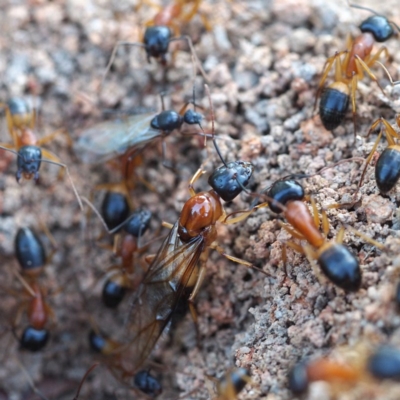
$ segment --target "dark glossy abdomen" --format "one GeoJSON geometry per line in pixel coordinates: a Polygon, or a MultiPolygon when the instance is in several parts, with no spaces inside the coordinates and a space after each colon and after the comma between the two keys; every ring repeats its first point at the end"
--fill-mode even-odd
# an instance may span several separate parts
{"type": "Polygon", "coordinates": [[[381,193],[386,193],[390,191],[395,185],[399,179],[400,175],[400,146],[390,146],[383,151],[378,160],[375,169],[375,176],[377,185],[381,193]]]}
{"type": "Polygon", "coordinates": [[[48,341],[50,335],[48,331],[44,329],[36,329],[30,326],[24,330],[24,331],[20,340],[20,344],[21,348],[34,352],[39,351],[44,348],[48,341]]]}
{"type": "Polygon", "coordinates": [[[397,348],[387,345],[379,348],[370,358],[368,362],[368,371],[376,378],[381,379],[385,379],[400,380],[400,352],[397,348]]]}
{"type": "Polygon", "coordinates": [[[112,308],[116,308],[121,302],[126,292],[126,289],[118,283],[111,280],[107,280],[103,286],[102,297],[103,302],[106,307],[112,308]]]}
{"type": "Polygon", "coordinates": [[[101,214],[106,224],[109,229],[113,229],[123,223],[128,217],[130,212],[130,208],[127,200],[124,194],[116,192],[108,191],[105,196],[101,206],[101,214]]]}
{"type": "Polygon", "coordinates": [[[323,272],[330,280],[333,283],[339,287],[347,291],[356,291],[360,288],[361,282],[361,272],[358,261],[354,255],[343,245],[334,243],[323,252],[318,259],[318,262],[323,272]]]}
{"type": "Polygon", "coordinates": [[[323,124],[326,129],[331,131],[338,127],[343,120],[346,114],[349,104],[349,95],[338,90],[327,87],[323,92],[320,101],[319,109],[319,113],[321,120],[323,124]]]}
{"type": "Polygon", "coordinates": [[[23,271],[27,272],[31,270],[37,269],[45,265],[46,261],[45,249],[38,235],[33,231],[29,228],[25,227],[18,230],[15,240],[15,253],[19,263],[23,271]]]}

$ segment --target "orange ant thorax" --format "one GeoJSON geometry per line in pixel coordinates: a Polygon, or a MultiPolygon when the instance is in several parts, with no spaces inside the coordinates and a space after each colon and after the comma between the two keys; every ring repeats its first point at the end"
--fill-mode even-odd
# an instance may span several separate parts
{"type": "Polygon", "coordinates": [[[203,192],[197,194],[189,199],[185,204],[180,215],[178,232],[182,241],[186,242],[195,237],[201,235],[205,236],[208,244],[215,240],[210,236],[216,236],[215,229],[204,231],[206,227],[214,228],[215,223],[220,219],[223,214],[223,209],[219,195],[213,190],[209,191],[203,192]]]}
{"type": "Polygon", "coordinates": [[[38,329],[38,330],[43,329],[47,321],[47,313],[46,306],[43,300],[43,296],[39,286],[35,281],[31,287],[35,294],[35,296],[30,303],[28,313],[29,317],[29,321],[33,328],[38,329]]]}
{"type": "Polygon", "coordinates": [[[177,4],[171,4],[167,6],[164,9],[157,13],[155,17],[154,18],[154,25],[164,26],[168,26],[171,25],[171,21],[175,18],[179,16],[182,11],[182,9],[181,5],[177,4]]]}
{"type": "Polygon", "coordinates": [[[348,64],[346,70],[346,77],[350,79],[353,75],[353,74],[357,72],[356,61],[356,56],[363,60],[365,60],[367,56],[371,54],[375,40],[372,34],[367,31],[356,38],[353,43],[350,51],[348,64]]]}
{"type": "Polygon", "coordinates": [[[325,239],[319,230],[314,221],[306,204],[301,201],[295,200],[297,201],[290,201],[286,206],[285,217],[290,225],[305,237],[306,239],[313,247],[318,248],[322,246],[325,241],[325,239]]]}
{"type": "Polygon", "coordinates": [[[307,376],[310,381],[319,381],[336,382],[334,381],[348,382],[350,383],[359,381],[360,375],[360,371],[350,365],[326,359],[322,359],[312,362],[307,368],[307,376]]]}
{"type": "Polygon", "coordinates": [[[137,249],[137,239],[132,235],[126,234],[128,235],[124,235],[117,253],[117,255],[121,257],[122,259],[122,264],[124,269],[128,270],[132,270],[133,258],[133,256],[137,249]]]}
{"type": "Polygon", "coordinates": [[[34,132],[31,130],[27,128],[25,129],[23,129],[19,139],[20,141],[20,146],[36,145],[37,143],[37,138],[34,132]]]}

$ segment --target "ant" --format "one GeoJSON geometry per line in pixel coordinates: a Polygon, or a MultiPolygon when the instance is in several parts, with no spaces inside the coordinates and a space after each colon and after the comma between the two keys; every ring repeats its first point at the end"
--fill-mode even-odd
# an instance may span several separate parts
{"type": "Polygon", "coordinates": [[[185,14],[183,12],[183,7],[189,3],[189,1],[180,0],[176,0],[175,3],[169,5],[156,14],[155,18],[145,25],[152,25],[146,27],[143,38],[143,43],[138,43],[126,41],[119,41],[114,47],[102,79],[102,85],[115,59],[117,51],[120,46],[133,46],[142,48],[146,51],[147,60],[150,64],[151,58],[157,59],[164,68],[167,64],[167,56],[170,43],[181,41],[186,41],[189,47],[193,59],[193,63],[196,64],[200,72],[206,81],[210,80],[203,69],[195,51],[191,38],[186,35],[173,37],[172,27],[175,31],[179,31],[177,23],[178,18],[186,22],[190,20],[196,13],[202,0],[193,0],[193,5],[191,11],[185,14]]]}
{"type": "Polygon", "coordinates": [[[132,213],[130,217],[124,221],[121,230],[123,232],[116,234],[114,242],[114,254],[121,259],[120,265],[114,265],[108,270],[118,270],[104,283],[102,294],[103,303],[108,307],[115,308],[119,305],[125,295],[127,289],[133,289],[133,284],[132,277],[134,266],[134,254],[142,250],[137,244],[140,239],[148,229],[152,215],[149,210],[139,209],[132,213]]]}
{"type": "Polygon", "coordinates": [[[11,98],[7,103],[3,105],[6,111],[6,119],[9,132],[12,138],[13,144],[4,143],[0,143],[0,149],[11,152],[17,156],[17,166],[16,179],[18,183],[23,178],[27,180],[34,179],[36,183],[39,178],[39,170],[42,162],[57,165],[65,169],[75,195],[82,210],[83,208],[79,195],[70,175],[67,165],[63,164],[58,157],[40,146],[53,140],[55,136],[61,133],[66,133],[63,129],[57,130],[45,137],[38,140],[33,130],[36,122],[36,114],[25,99],[21,98],[11,98]]]}
{"type": "MultiPolygon", "coordinates": [[[[379,157],[375,167],[375,173],[376,183],[380,192],[384,194],[388,193],[396,184],[400,177],[400,148],[396,141],[400,136],[389,123],[387,120],[381,117],[373,123],[366,137],[368,137],[379,125],[383,125],[386,137],[389,144],[384,150],[379,157]]],[[[367,159],[357,190],[360,188],[368,166],[375,152],[383,133],[383,129],[382,128],[376,140],[372,150],[367,159]]],[[[396,115],[396,123],[399,128],[400,126],[400,115],[396,115]]]]}
{"type": "MultiPolygon", "coordinates": [[[[104,356],[105,357],[105,361],[111,371],[117,372],[122,367],[121,365],[122,361],[120,357],[123,355],[117,355],[113,354],[114,350],[119,348],[120,344],[116,342],[104,335],[97,332],[97,329],[92,329],[89,333],[89,342],[91,349],[95,352],[104,356]]],[[[154,398],[162,393],[162,387],[160,382],[147,370],[141,370],[135,374],[131,383],[133,387],[140,391],[150,398],[154,398]]]]}
{"type": "Polygon", "coordinates": [[[294,366],[289,373],[288,382],[289,389],[296,395],[301,395],[306,393],[311,383],[318,381],[324,381],[334,385],[340,384],[351,387],[360,382],[364,382],[368,383],[372,376],[376,381],[387,380],[399,381],[400,377],[400,350],[390,345],[382,345],[373,350],[362,344],[354,349],[347,349],[343,353],[345,359],[334,359],[323,357],[307,362],[301,362],[294,366]],[[352,352],[351,356],[347,354],[352,352]]]}
{"type": "Polygon", "coordinates": [[[201,166],[189,182],[190,199],[185,203],[178,219],[174,225],[168,225],[171,229],[151,263],[134,298],[127,323],[124,343],[113,351],[121,360],[121,368],[114,372],[121,381],[133,376],[148,357],[165,328],[170,325],[171,319],[181,299],[188,301],[191,314],[196,322],[197,317],[193,304],[194,299],[200,288],[205,276],[209,250],[213,249],[229,260],[257,270],[267,275],[264,271],[241,259],[229,255],[217,244],[216,222],[226,223],[226,215],[221,200],[229,202],[235,199],[249,183],[254,167],[250,162],[238,161],[225,163],[215,141],[214,114],[211,106],[212,118],[212,134],[214,146],[224,165],[218,168],[210,175],[208,182],[212,189],[205,192],[196,193],[193,186],[204,172],[201,166]]]}
{"type": "MultiPolygon", "coordinates": [[[[267,202],[254,207],[247,215],[249,215],[253,210],[267,206],[275,213],[282,213],[290,226],[284,224],[280,225],[295,238],[308,241],[308,245],[303,247],[293,242],[288,242],[287,245],[297,251],[306,255],[313,266],[313,259],[317,261],[322,271],[332,283],[346,291],[356,292],[361,286],[361,271],[358,260],[343,243],[345,230],[342,226],[334,241],[328,241],[327,236],[329,232],[329,222],[325,210],[321,210],[323,234],[319,229],[321,223],[316,205],[311,197],[311,205],[314,213],[313,217],[304,201],[307,197],[301,184],[291,179],[285,179],[275,182],[266,192],[267,202]]],[[[352,231],[382,250],[383,245],[352,229],[352,231]]]]}
{"type": "MultiPolygon", "coordinates": [[[[102,122],[82,131],[80,136],[74,145],[74,149],[79,158],[85,163],[94,164],[107,161],[124,154],[125,159],[122,163],[126,175],[133,157],[139,153],[145,146],[151,143],[158,138],[163,139],[175,130],[180,130],[183,124],[193,125],[197,125],[201,128],[202,115],[194,110],[190,109],[186,110],[190,103],[187,103],[177,112],[173,110],[165,110],[164,97],[161,95],[162,109],[161,113],[148,113],[130,116],[118,119],[102,122]]],[[[166,162],[166,144],[164,139],[162,143],[163,161],[163,165],[168,168],[172,168],[166,162]]],[[[195,106],[194,93],[195,89],[193,86],[193,103],[195,106]]]]}
{"type": "MultiPolygon", "coordinates": [[[[25,227],[18,229],[14,243],[15,253],[21,269],[22,276],[16,270],[14,273],[17,277],[25,289],[27,295],[31,297],[28,302],[27,312],[29,321],[29,325],[23,332],[19,340],[21,348],[34,352],[40,350],[47,344],[49,337],[49,332],[45,327],[48,315],[54,316],[54,313],[45,301],[43,291],[39,284],[38,280],[48,260],[46,254],[44,246],[39,236],[30,228],[25,227]],[[24,276],[29,279],[29,284],[23,277],[24,276]]],[[[14,324],[17,325],[20,318],[21,306],[17,313],[14,324]]]]}
{"type": "MultiPolygon", "coordinates": [[[[351,99],[353,117],[354,135],[356,135],[356,101],[355,96],[359,80],[363,79],[365,73],[378,85],[384,95],[385,94],[376,77],[370,69],[375,62],[383,66],[378,60],[382,53],[388,58],[389,54],[387,49],[384,45],[374,54],[372,54],[373,46],[375,42],[381,43],[387,41],[393,36],[394,32],[392,25],[400,31],[399,27],[395,23],[380,15],[368,8],[348,3],[350,7],[357,8],[369,11],[375,14],[361,23],[360,28],[362,34],[357,37],[353,40],[349,37],[346,50],[340,52],[336,52],[335,55],[327,59],[324,68],[318,87],[314,107],[315,110],[318,98],[320,98],[319,112],[321,120],[325,128],[331,131],[338,127],[343,120],[349,105],[349,100],[351,99]],[[335,68],[335,81],[324,89],[324,84],[333,65],[335,68]]],[[[384,68],[385,71],[388,75],[388,71],[384,68]]]]}

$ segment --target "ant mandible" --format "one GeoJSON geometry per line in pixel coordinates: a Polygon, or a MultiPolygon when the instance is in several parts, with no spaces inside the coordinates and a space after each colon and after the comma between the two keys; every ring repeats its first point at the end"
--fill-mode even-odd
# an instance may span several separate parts
{"type": "MultiPolygon", "coordinates": [[[[372,54],[373,46],[375,42],[381,43],[387,41],[393,36],[394,32],[392,25],[400,31],[399,27],[385,17],[368,8],[350,4],[348,6],[370,11],[375,14],[361,23],[360,28],[362,34],[357,37],[353,40],[349,37],[346,50],[340,52],[336,52],[335,55],[327,59],[324,68],[318,87],[315,100],[314,109],[316,108],[318,98],[320,98],[319,113],[322,123],[327,130],[333,130],[338,127],[343,120],[349,105],[349,100],[351,100],[353,116],[354,136],[356,135],[356,101],[355,96],[359,80],[363,79],[365,73],[378,85],[384,95],[385,94],[371,68],[375,62],[383,66],[378,60],[382,53],[389,58],[389,52],[385,46],[381,46],[379,50],[374,54],[372,54]],[[335,81],[324,89],[324,84],[333,65],[335,68],[335,81]],[[341,56],[345,56],[343,60],[341,56]]],[[[385,71],[388,75],[388,71],[384,68],[385,71]]]]}

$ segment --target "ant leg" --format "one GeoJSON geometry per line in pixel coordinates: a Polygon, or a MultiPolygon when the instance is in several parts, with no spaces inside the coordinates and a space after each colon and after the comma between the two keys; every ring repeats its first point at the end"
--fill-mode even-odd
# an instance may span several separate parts
{"type": "Polygon", "coordinates": [[[68,142],[68,146],[71,147],[72,147],[73,143],[73,141],[70,135],[66,129],[65,128],[61,128],[44,137],[38,140],[37,145],[41,147],[44,144],[46,144],[54,140],[54,138],[60,134],[66,135],[65,136],[68,142]]]}
{"type": "Polygon", "coordinates": [[[17,357],[14,357],[19,367],[25,376],[25,378],[33,391],[40,399],[44,400],[48,400],[48,399],[35,385],[31,377],[26,369],[21,362],[17,357]]]}
{"type": "Polygon", "coordinates": [[[119,41],[114,47],[111,56],[104,73],[101,81],[100,88],[102,88],[104,84],[105,79],[115,59],[117,51],[120,46],[134,46],[138,47],[145,48],[144,44],[123,41],[119,41]]]}
{"type": "Polygon", "coordinates": [[[15,128],[14,130],[14,125],[13,121],[12,116],[7,105],[5,105],[6,109],[6,119],[8,130],[13,142],[14,146],[14,148],[18,148],[19,146],[19,138],[15,128]]]}
{"type": "Polygon", "coordinates": [[[167,150],[167,145],[165,140],[163,138],[162,143],[162,165],[166,168],[170,170],[174,173],[178,172],[177,171],[169,160],[168,161],[166,156],[167,150]]]}
{"type": "Polygon", "coordinates": [[[356,93],[358,82],[357,75],[353,74],[353,76],[351,82],[351,90],[350,94],[352,106],[353,127],[354,131],[354,144],[356,140],[357,125],[356,127],[356,93]]]}
{"type": "Polygon", "coordinates": [[[48,162],[46,163],[57,165],[65,169],[67,175],[74,193],[78,202],[80,208],[82,212],[84,211],[82,201],[80,196],[74,184],[68,168],[67,165],[60,162],[59,158],[54,155],[48,151],[43,149],[41,149],[42,151],[42,155],[45,156],[45,159],[42,158],[42,162],[48,162]]]}
{"type": "MultiPolygon", "coordinates": [[[[336,52],[334,56],[329,57],[326,61],[323,69],[323,73],[318,85],[314,105],[314,111],[315,111],[318,99],[320,96],[323,86],[332,67],[335,62],[339,62],[336,60],[343,54],[348,52],[346,51],[348,50],[340,52],[336,52]]],[[[338,65],[335,69],[339,68],[341,64],[338,64],[338,65]]],[[[339,82],[341,79],[340,77],[339,82]]],[[[340,63],[340,58],[339,61],[340,63]]]]}
{"type": "Polygon", "coordinates": [[[371,79],[372,80],[377,84],[381,91],[384,96],[386,97],[386,95],[383,89],[379,83],[377,78],[374,73],[370,70],[369,65],[363,61],[357,54],[356,57],[356,61],[355,59],[356,68],[358,72],[357,74],[360,79],[363,74],[362,71],[365,71],[371,79]]]}
{"type": "Polygon", "coordinates": [[[355,196],[358,192],[361,186],[364,179],[367,168],[372,158],[381,139],[383,133],[382,128],[369,155],[366,161],[366,163],[363,171],[356,191],[354,195],[355,196]]]}
{"type": "Polygon", "coordinates": [[[99,364],[100,363],[96,362],[88,369],[84,375],[81,380],[74,398],[72,399],[74,400],[78,400],[82,386],[88,376],[99,364]]]}
{"type": "Polygon", "coordinates": [[[185,40],[187,43],[194,58],[198,68],[201,74],[205,80],[207,82],[211,81],[210,80],[208,76],[202,67],[200,61],[197,56],[197,54],[195,51],[192,41],[190,37],[185,35],[186,36],[182,36],[170,39],[170,42],[174,41],[178,41],[185,40]]]}
{"type": "Polygon", "coordinates": [[[215,250],[222,256],[229,260],[244,266],[248,268],[251,268],[260,272],[267,276],[271,276],[270,274],[260,268],[259,268],[255,266],[251,263],[247,261],[230,255],[225,252],[223,248],[222,248],[215,242],[210,245],[210,249],[211,248],[215,250]]]}
{"type": "Polygon", "coordinates": [[[346,230],[347,229],[353,233],[358,236],[366,242],[374,246],[383,251],[387,249],[386,248],[383,244],[378,242],[361,232],[348,225],[345,225],[346,230]]]}
{"type": "Polygon", "coordinates": [[[202,170],[202,165],[196,172],[191,179],[188,186],[188,189],[191,197],[193,197],[196,195],[196,191],[195,191],[193,186],[194,184],[206,171],[202,170]]]}
{"type": "Polygon", "coordinates": [[[379,64],[382,68],[386,74],[392,86],[394,86],[400,84],[400,80],[394,82],[389,72],[385,66],[379,61],[375,61],[375,63],[379,64]]]}
{"type": "MultiPolygon", "coordinates": [[[[61,160],[56,156],[52,153],[45,149],[41,148],[42,153],[42,157],[43,157],[49,160],[58,164],[61,164],[61,160]]],[[[60,169],[58,174],[58,178],[59,180],[63,178],[64,170],[62,169],[60,169]]],[[[43,159],[42,161],[44,161],[43,159]]]]}

